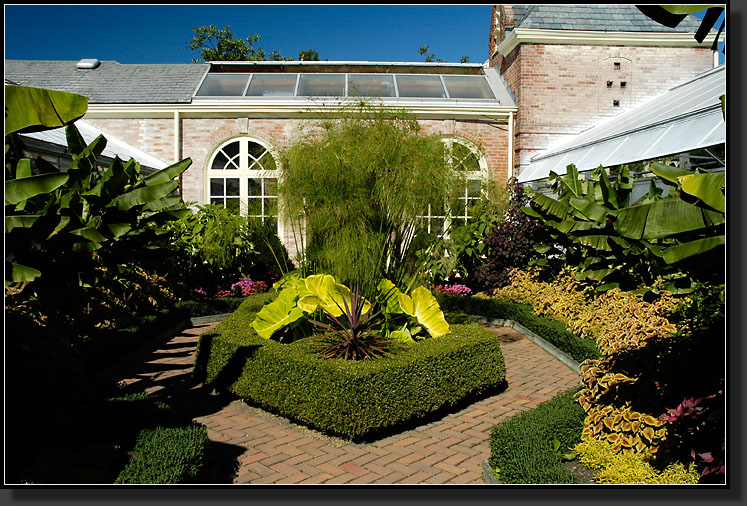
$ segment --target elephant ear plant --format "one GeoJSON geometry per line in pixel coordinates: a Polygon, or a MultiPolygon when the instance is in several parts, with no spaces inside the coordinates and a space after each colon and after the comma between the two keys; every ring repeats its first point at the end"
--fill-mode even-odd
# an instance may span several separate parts
{"type": "Polygon", "coordinates": [[[258,312],[252,326],[261,337],[269,339],[279,335],[282,341],[289,334],[291,340],[312,338],[321,340],[320,351],[325,358],[359,359],[374,358],[385,354],[398,342],[412,342],[429,337],[437,337],[449,333],[449,327],[434,297],[426,288],[418,287],[409,295],[402,293],[389,280],[382,280],[375,300],[371,302],[361,295],[357,285],[352,290],[336,281],[332,275],[318,274],[302,278],[296,273],[286,277],[275,286],[281,289],[278,297],[258,312]],[[323,330],[323,334],[314,334],[305,323],[323,330]],[[419,334],[423,327],[427,333],[419,334]]]}

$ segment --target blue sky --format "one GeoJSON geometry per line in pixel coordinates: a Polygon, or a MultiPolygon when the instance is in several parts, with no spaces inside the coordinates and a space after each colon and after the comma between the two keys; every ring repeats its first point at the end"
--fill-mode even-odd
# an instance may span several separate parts
{"type": "Polygon", "coordinates": [[[222,29],[226,24],[237,39],[260,33],[258,45],[267,52],[278,50],[282,55],[295,58],[300,50],[315,49],[322,59],[349,61],[424,61],[417,49],[428,44],[430,53],[449,62],[458,62],[462,56],[468,56],[471,63],[483,63],[488,57],[488,38],[492,5],[217,5],[5,5],[5,59],[23,59],[78,60],[84,58],[95,58],[123,63],[187,63],[199,55],[185,44],[193,37],[192,28],[212,24],[222,29]]]}
{"type": "Polygon", "coordinates": [[[321,59],[355,61],[424,61],[417,49],[426,44],[435,57],[457,63],[465,54],[473,64],[487,61],[491,5],[481,5],[373,5],[367,6],[345,5],[116,5],[5,5],[5,59],[24,59],[78,60],[82,58],[95,58],[123,63],[186,63],[199,55],[185,44],[193,37],[192,28],[212,24],[222,28],[227,24],[235,38],[243,38],[260,33],[259,46],[267,52],[277,50],[284,56],[297,57],[300,50],[315,49],[321,59]]]}

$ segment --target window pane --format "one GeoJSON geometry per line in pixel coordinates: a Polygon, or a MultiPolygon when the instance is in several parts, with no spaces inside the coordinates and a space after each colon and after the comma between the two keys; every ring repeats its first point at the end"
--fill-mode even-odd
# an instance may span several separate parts
{"type": "Polygon", "coordinates": [[[228,178],[225,180],[226,184],[226,196],[239,196],[239,178],[228,178]]]}
{"type": "Polygon", "coordinates": [[[240,204],[240,199],[238,198],[226,198],[226,206],[225,204],[226,209],[230,210],[234,214],[239,214],[240,204]]]}
{"type": "Polygon", "coordinates": [[[262,198],[249,198],[247,205],[247,214],[250,216],[261,216],[262,212],[262,198]]]}
{"type": "Polygon", "coordinates": [[[270,216],[277,216],[277,198],[265,198],[265,215],[270,216]]]}
{"type": "Polygon", "coordinates": [[[277,228],[277,219],[273,217],[269,217],[271,218],[263,218],[264,223],[265,222],[269,222],[273,227],[277,228]]]}
{"type": "Polygon", "coordinates": [[[397,85],[400,97],[426,97],[445,98],[446,95],[439,76],[435,75],[403,75],[397,74],[397,85]]]}
{"type": "Polygon", "coordinates": [[[362,97],[395,97],[393,75],[349,75],[348,96],[353,97],[359,96],[362,97]]]}
{"type": "Polygon", "coordinates": [[[495,97],[490,88],[484,76],[467,76],[443,75],[444,82],[451,98],[465,98],[488,99],[494,99],[495,97]]]}
{"type": "Polygon", "coordinates": [[[293,96],[297,78],[297,74],[253,74],[250,84],[247,91],[246,96],[293,96]]]}
{"type": "Polygon", "coordinates": [[[211,169],[216,170],[222,170],[228,162],[228,158],[221,152],[218,152],[215,157],[211,166],[211,169]]]}
{"type": "Polygon", "coordinates": [[[265,196],[273,196],[277,195],[277,178],[267,178],[263,180],[265,184],[264,193],[265,196]]]}
{"type": "Polygon", "coordinates": [[[221,178],[210,178],[210,192],[211,196],[221,196],[225,195],[224,192],[224,180],[221,178]]]}
{"type": "Polygon", "coordinates": [[[298,95],[301,96],[344,96],[344,74],[319,74],[317,75],[305,74],[300,76],[298,95]]]}
{"type": "Polygon", "coordinates": [[[468,197],[472,197],[479,198],[481,195],[481,181],[468,181],[467,194],[468,197]]]}
{"type": "Polygon", "coordinates": [[[253,179],[249,178],[248,181],[248,196],[262,196],[261,187],[261,179],[253,179]]]}
{"type": "Polygon", "coordinates": [[[263,154],[267,151],[264,147],[257,143],[249,142],[248,147],[248,152],[250,157],[256,160],[261,158],[263,154]]]}
{"type": "Polygon", "coordinates": [[[197,96],[241,96],[246,85],[249,75],[247,74],[211,74],[206,77],[197,93],[197,96]]]}
{"type": "Polygon", "coordinates": [[[210,203],[214,205],[218,205],[222,207],[223,207],[224,203],[224,199],[222,198],[211,198],[210,203]]]}

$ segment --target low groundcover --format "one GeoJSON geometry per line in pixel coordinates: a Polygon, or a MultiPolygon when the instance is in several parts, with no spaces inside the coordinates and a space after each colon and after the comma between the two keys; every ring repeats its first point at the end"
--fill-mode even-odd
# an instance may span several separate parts
{"type": "Polygon", "coordinates": [[[495,335],[477,324],[451,325],[451,334],[404,346],[388,356],[372,360],[354,361],[321,358],[314,349],[315,339],[285,344],[259,338],[250,325],[256,313],[273,295],[263,294],[247,298],[233,315],[200,338],[194,373],[206,386],[234,394],[248,403],[332,435],[355,441],[370,440],[406,425],[424,421],[440,412],[497,391],[505,386],[505,365],[499,342],[495,335]]]}

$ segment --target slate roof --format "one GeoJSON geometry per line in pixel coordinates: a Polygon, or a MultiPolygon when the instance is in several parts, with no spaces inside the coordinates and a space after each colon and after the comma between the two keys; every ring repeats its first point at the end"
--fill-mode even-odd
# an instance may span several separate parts
{"type": "Polygon", "coordinates": [[[86,96],[91,104],[140,103],[189,103],[198,85],[209,68],[209,64],[121,64],[115,61],[103,61],[97,69],[77,69],[77,61],[31,60],[5,60],[5,80],[14,84],[70,92],[86,96]]]}
{"type": "Polygon", "coordinates": [[[511,5],[514,12],[514,27],[516,28],[594,31],[653,32],[670,32],[695,33],[700,25],[700,20],[692,15],[688,16],[680,22],[676,28],[668,28],[647,17],[632,4],[547,4],[545,5],[511,5]]]}

